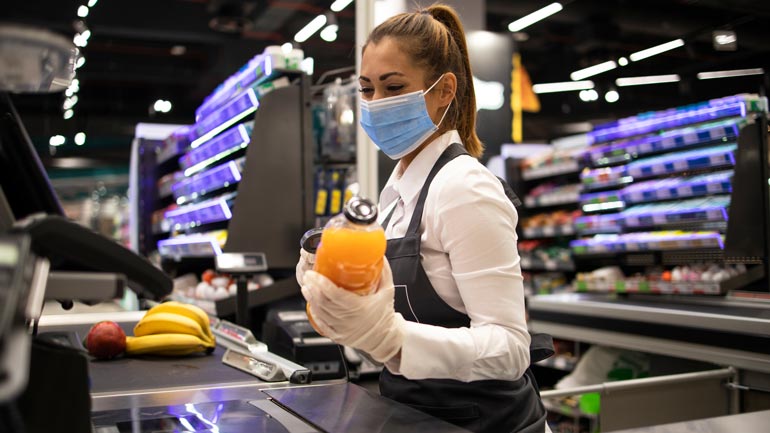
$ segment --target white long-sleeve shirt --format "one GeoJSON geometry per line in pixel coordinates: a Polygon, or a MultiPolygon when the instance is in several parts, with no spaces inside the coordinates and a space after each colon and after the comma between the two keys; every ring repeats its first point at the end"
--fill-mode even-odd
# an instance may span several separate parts
{"type": "MultiPolygon", "coordinates": [[[[451,307],[470,316],[470,328],[446,328],[412,322],[407,322],[400,360],[389,361],[386,365],[391,372],[413,379],[446,378],[464,381],[494,379],[513,380],[519,378],[529,365],[529,349],[530,337],[526,326],[523,283],[515,229],[518,218],[517,212],[504,193],[500,181],[476,159],[462,154],[445,165],[434,178],[427,195],[421,222],[421,262],[436,293],[451,307]]],[[[380,196],[380,218],[384,219],[396,205],[386,232],[387,239],[404,237],[424,181],[437,159],[450,144],[462,141],[456,131],[449,131],[436,139],[422,150],[405,169],[398,163],[380,196]]]]}

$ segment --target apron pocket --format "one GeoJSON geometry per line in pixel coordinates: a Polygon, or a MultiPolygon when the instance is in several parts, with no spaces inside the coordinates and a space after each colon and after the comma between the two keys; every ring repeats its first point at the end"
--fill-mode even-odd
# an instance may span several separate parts
{"type": "Polygon", "coordinates": [[[432,406],[409,404],[409,406],[433,416],[449,422],[470,421],[480,418],[480,413],[478,405],[474,404],[467,404],[451,406],[432,406]]]}

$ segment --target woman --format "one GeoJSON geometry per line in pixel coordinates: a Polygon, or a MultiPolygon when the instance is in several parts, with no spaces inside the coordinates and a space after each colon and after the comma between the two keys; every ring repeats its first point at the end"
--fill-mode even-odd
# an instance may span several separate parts
{"type": "Polygon", "coordinates": [[[339,343],[361,350],[385,366],[380,378],[381,394],[475,432],[547,432],[544,410],[529,368],[531,343],[525,319],[523,284],[516,244],[517,213],[498,179],[476,159],[484,150],[475,132],[475,95],[463,28],[454,10],[441,4],[417,12],[396,15],[375,28],[363,48],[360,82],[362,127],[384,154],[399,161],[380,196],[380,217],[388,239],[387,258],[377,292],[364,297],[347,292],[316,272],[307,271],[307,254],[298,262],[298,277],[318,331],[339,343]]]}

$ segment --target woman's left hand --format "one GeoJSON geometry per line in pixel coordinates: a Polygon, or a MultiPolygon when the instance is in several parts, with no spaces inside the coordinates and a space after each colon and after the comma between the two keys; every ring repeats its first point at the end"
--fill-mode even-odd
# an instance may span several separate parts
{"type": "Polygon", "coordinates": [[[399,352],[403,343],[405,318],[394,311],[394,288],[392,274],[389,264],[385,261],[377,292],[362,296],[339,287],[326,277],[314,271],[307,271],[304,276],[304,284],[301,292],[311,307],[309,309],[318,332],[342,345],[349,346],[363,351],[379,362],[386,362],[399,352]]]}

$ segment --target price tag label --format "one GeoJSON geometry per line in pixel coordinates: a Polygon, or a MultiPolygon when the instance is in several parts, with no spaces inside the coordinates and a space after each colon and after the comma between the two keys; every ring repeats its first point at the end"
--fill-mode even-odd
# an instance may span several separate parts
{"type": "Polygon", "coordinates": [[[724,189],[722,183],[721,183],[713,182],[715,183],[710,183],[706,185],[707,191],[709,193],[720,193],[724,191],[724,189]]]}
{"type": "Polygon", "coordinates": [[[651,166],[651,172],[654,174],[662,174],[666,172],[666,168],[664,165],[659,163],[651,166]]]}
{"type": "Polygon", "coordinates": [[[554,227],[552,226],[546,226],[542,228],[543,235],[546,236],[554,236],[556,231],[554,227]]]}
{"type": "Polygon", "coordinates": [[[676,142],[674,138],[672,137],[666,137],[660,142],[661,144],[662,149],[666,150],[675,147],[676,142]]]}
{"type": "Polygon", "coordinates": [[[658,190],[654,191],[655,194],[657,199],[666,199],[670,198],[672,194],[670,189],[666,188],[663,188],[658,190]]]}
{"type": "Polygon", "coordinates": [[[654,150],[653,145],[652,143],[646,142],[645,143],[641,143],[638,147],[638,153],[649,153],[653,151],[654,150]]]}
{"type": "Polygon", "coordinates": [[[682,197],[688,197],[693,195],[692,187],[688,185],[682,185],[684,186],[680,186],[677,190],[679,196],[682,197]]]}
{"type": "Polygon", "coordinates": [[[682,137],[685,144],[693,144],[698,142],[698,137],[696,133],[694,132],[689,132],[685,134],[682,137]]]}
{"type": "Polygon", "coordinates": [[[639,226],[639,218],[635,216],[628,216],[624,218],[624,220],[625,224],[629,226],[639,226]]]}
{"type": "Polygon", "coordinates": [[[725,164],[729,162],[728,156],[725,154],[720,154],[718,155],[712,155],[709,159],[711,165],[720,165],[725,164]]]}
{"type": "Polygon", "coordinates": [[[676,171],[683,171],[688,169],[688,164],[686,160],[677,160],[673,162],[673,165],[676,171]]]}

